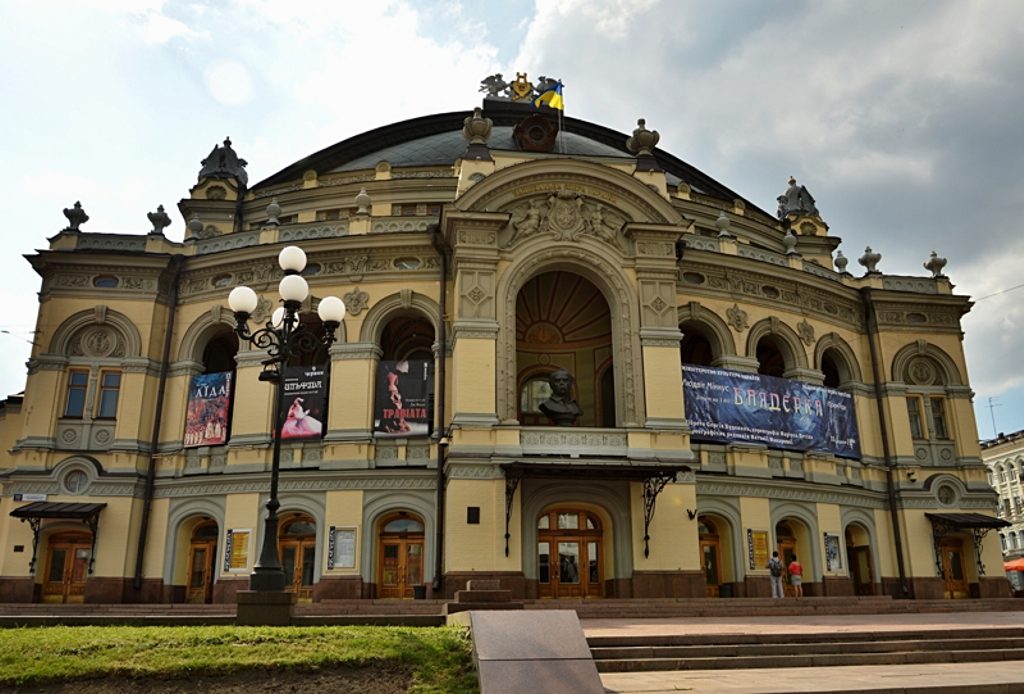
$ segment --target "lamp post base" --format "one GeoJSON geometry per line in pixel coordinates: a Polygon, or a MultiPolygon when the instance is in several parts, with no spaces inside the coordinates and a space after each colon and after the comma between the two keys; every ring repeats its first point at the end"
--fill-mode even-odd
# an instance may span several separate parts
{"type": "Polygon", "coordinates": [[[287,626],[291,624],[293,607],[296,601],[296,593],[288,592],[273,592],[250,590],[237,592],[237,603],[236,624],[240,626],[287,626]]]}

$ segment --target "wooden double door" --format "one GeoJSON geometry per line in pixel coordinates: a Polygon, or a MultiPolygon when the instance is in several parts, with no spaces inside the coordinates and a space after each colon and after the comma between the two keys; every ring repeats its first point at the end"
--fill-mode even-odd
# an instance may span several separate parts
{"type": "Polygon", "coordinates": [[[969,584],[967,577],[964,550],[964,544],[961,539],[946,537],[940,541],[939,548],[941,556],[944,585],[944,597],[952,599],[962,599],[970,597],[969,584]]]}
{"type": "Polygon", "coordinates": [[[186,597],[186,602],[200,604],[212,602],[216,565],[216,553],[218,537],[218,526],[214,523],[204,523],[195,528],[190,539],[188,582],[186,597]]]}
{"type": "Polygon", "coordinates": [[[560,509],[542,514],[538,524],[538,592],[540,597],[562,598],[567,597],[600,597],[604,596],[602,567],[603,561],[603,539],[601,526],[597,517],[585,511],[570,509],[560,509]]]}
{"type": "Polygon", "coordinates": [[[420,519],[406,512],[402,512],[383,519],[378,537],[378,598],[414,598],[416,586],[423,586],[424,564],[424,525],[420,519]]]}
{"type": "Polygon", "coordinates": [[[88,574],[92,543],[90,534],[85,533],[65,533],[51,536],[48,546],[45,579],[42,586],[42,602],[79,603],[84,602],[85,584],[88,574]]]}
{"type": "Polygon", "coordinates": [[[316,525],[312,517],[304,514],[296,514],[284,522],[279,533],[279,555],[286,582],[286,590],[296,594],[296,599],[301,602],[311,602],[316,570],[316,525]]]}

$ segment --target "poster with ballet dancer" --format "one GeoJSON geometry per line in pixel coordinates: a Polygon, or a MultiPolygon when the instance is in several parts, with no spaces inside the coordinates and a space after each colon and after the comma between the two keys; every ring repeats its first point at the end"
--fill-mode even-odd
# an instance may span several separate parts
{"type": "Polygon", "coordinates": [[[221,372],[195,375],[190,386],[183,443],[185,448],[220,445],[227,443],[231,395],[232,372],[221,372]]]}
{"type": "Polygon", "coordinates": [[[380,361],[376,386],[376,400],[374,420],[374,436],[379,437],[406,437],[429,436],[432,428],[433,361],[412,359],[380,361]]]}
{"type": "Polygon", "coordinates": [[[326,372],[323,367],[311,366],[284,368],[282,412],[283,419],[281,441],[288,440],[322,438],[325,418],[326,392],[326,372]]]}

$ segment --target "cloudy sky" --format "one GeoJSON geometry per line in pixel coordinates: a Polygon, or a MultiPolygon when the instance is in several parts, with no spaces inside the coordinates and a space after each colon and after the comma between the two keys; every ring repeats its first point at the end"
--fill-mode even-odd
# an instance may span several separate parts
{"type": "MultiPolygon", "coordinates": [[[[1024,247],[1024,89],[1024,4],[1007,0],[860,0],[856,2],[645,0],[545,0],[378,2],[243,0],[163,2],[158,0],[66,0],[50,3],[0,3],[0,62],[5,66],[4,107],[0,112],[3,253],[0,258],[0,397],[23,389],[40,281],[21,256],[30,253],[67,224],[61,210],[80,199],[91,218],[84,231],[146,233],[146,213],[163,203],[170,211],[195,182],[202,158],[228,134],[249,164],[250,182],[258,181],[308,154],[369,128],[424,114],[473,108],[480,79],[492,73],[558,76],[564,81],[567,114],[629,133],[640,116],[661,133],[661,146],[772,212],[790,174],[808,187],[846,256],[857,259],[868,244],[884,255],[878,269],[895,274],[927,275],[921,264],[933,249],[950,260],[946,270],[959,291],[978,302],[963,324],[981,436],[1024,429],[1024,368],[1017,353],[1024,341],[1024,247]]],[[[184,221],[176,216],[167,236],[181,240],[184,221]]]]}

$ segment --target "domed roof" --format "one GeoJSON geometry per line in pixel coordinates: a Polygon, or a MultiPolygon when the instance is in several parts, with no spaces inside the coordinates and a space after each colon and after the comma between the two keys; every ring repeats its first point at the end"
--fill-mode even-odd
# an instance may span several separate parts
{"type": "MultiPolygon", "coordinates": [[[[254,190],[298,179],[308,170],[314,170],[319,175],[372,168],[383,160],[396,167],[437,166],[451,165],[466,152],[467,143],[462,133],[463,122],[472,112],[460,111],[426,116],[386,125],[349,138],[299,160],[255,185],[254,190]]],[[[556,151],[541,156],[597,157],[635,160],[635,155],[626,148],[627,134],[576,118],[563,117],[556,151]]],[[[494,122],[488,145],[490,150],[522,151],[513,136],[514,128],[527,117],[538,112],[531,107],[502,101],[484,100],[484,115],[494,122]]],[[[654,156],[666,174],[669,185],[685,182],[697,193],[732,201],[741,196],[695,168],[662,149],[654,149],[654,156]]]]}

